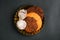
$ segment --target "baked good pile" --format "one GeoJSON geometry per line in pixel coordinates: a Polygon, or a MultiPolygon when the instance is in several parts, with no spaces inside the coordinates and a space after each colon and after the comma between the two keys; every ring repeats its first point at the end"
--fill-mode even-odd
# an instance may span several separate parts
{"type": "Polygon", "coordinates": [[[14,17],[14,22],[16,26],[16,27],[20,33],[24,34],[25,35],[32,35],[36,34],[41,31],[42,25],[43,27],[44,14],[43,10],[39,7],[35,6],[29,6],[31,7],[27,6],[27,7],[20,8],[19,11],[18,9],[14,17]]]}

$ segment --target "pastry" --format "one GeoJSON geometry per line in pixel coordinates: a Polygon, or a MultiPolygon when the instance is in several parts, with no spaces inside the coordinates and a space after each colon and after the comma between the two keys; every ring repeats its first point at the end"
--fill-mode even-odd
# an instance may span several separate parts
{"type": "Polygon", "coordinates": [[[42,9],[36,6],[25,6],[27,7],[19,8],[19,11],[18,9],[14,17],[14,22],[18,31],[23,34],[26,35],[32,35],[36,34],[41,31],[42,26],[43,28],[43,24],[44,20],[43,22],[44,18],[44,13],[42,9]]]}

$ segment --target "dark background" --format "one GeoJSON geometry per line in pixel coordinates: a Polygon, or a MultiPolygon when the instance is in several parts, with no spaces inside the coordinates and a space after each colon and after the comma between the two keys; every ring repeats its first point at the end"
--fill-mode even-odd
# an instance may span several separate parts
{"type": "Polygon", "coordinates": [[[0,0],[0,40],[60,40],[60,0],[0,0]],[[13,20],[13,15],[18,7],[22,5],[26,5],[25,4],[31,5],[35,5],[40,7],[44,10],[45,18],[45,22],[43,28],[40,33],[37,34],[32,36],[24,36],[19,33],[15,28],[15,26],[14,28],[12,21],[13,23],[12,18],[13,20]]]}

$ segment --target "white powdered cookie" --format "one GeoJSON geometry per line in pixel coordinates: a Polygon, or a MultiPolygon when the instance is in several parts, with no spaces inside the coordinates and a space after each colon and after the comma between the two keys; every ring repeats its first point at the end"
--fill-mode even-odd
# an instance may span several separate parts
{"type": "Polygon", "coordinates": [[[21,9],[18,13],[19,20],[20,19],[25,19],[27,14],[27,10],[23,9],[21,9]]]}
{"type": "Polygon", "coordinates": [[[17,20],[17,26],[20,30],[24,30],[26,27],[27,23],[23,20],[19,20],[18,22],[17,20]]]}

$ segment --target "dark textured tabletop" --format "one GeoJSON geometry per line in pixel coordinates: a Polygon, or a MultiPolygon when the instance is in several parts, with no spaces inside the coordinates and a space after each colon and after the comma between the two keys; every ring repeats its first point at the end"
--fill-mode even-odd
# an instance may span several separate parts
{"type": "Polygon", "coordinates": [[[0,0],[0,40],[60,40],[60,0],[0,0]],[[44,11],[45,17],[44,24],[43,28],[40,33],[37,34],[32,36],[26,36],[22,35],[18,32],[13,24],[13,15],[18,7],[22,5],[27,5],[25,4],[30,5],[35,5],[41,7],[44,11]]]}

